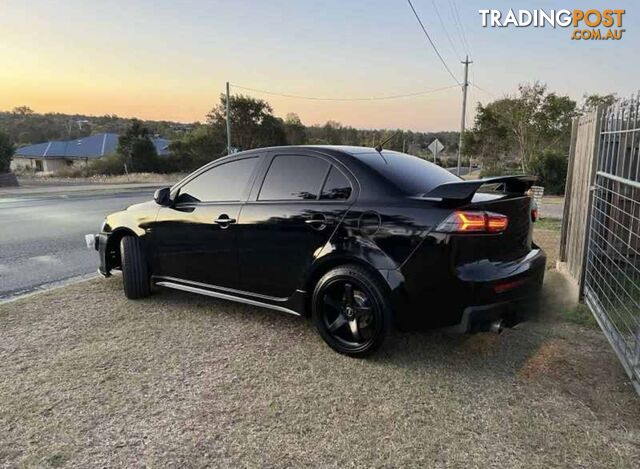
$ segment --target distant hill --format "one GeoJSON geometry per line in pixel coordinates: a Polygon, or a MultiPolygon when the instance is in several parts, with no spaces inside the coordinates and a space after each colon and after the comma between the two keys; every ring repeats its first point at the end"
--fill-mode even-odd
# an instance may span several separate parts
{"type": "MultiPolygon", "coordinates": [[[[96,134],[105,133],[123,134],[132,122],[134,118],[125,118],[115,115],[93,116],[78,114],[46,113],[36,113],[27,107],[20,107],[10,111],[0,111],[0,129],[4,130],[18,147],[50,141],[78,139],[96,134]]],[[[379,142],[397,131],[389,129],[357,129],[331,121],[323,125],[302,126],[305,140],[296,143],[315,144],[344,144],[369,146],[379,142]]],[[[424,132],[407,131],[397,135],[387,144],[386,148],[400,150],[404,149],[408,152],[429,159],[433,156],[426,148],[436,137],[446,146],[441,156],[444,160],[454,158],[457,153],[459,133],[454,131],[424,132]]],[[[179,140],[192,130],[202,125],[196,122],[188,124],[169,121],[158,121],[142,120],[153,135],[173,141],[179,140]]]]}
{"type": "MultiPolygon", "coordinates": [[[[27,108],[17,108],[20,112],[6,112],[0,111],[0,129],[4,130],[18,147],[54,140],[68,140],[80,138],[99,133],[109,133],[122,134],[131,124],[134,119],[119,117],[115,115],[95,116],[76,114],[47,113],[43,114],[32,112],[27,108]]],[[[143,121],[146,127],[154,134],[170,140],[178,138],[198,124],[186,124],[168,121],[143,121]]]]}

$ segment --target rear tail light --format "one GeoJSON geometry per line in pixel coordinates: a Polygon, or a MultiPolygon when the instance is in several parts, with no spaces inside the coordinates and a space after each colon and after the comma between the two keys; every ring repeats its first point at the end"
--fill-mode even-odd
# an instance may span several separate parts
{"type": "Polygon", "coordinates": [[[436,231],[448,233],[500,233],[505,231],[508,225],[508,217],[499,213],[476,211],[455,211],[439,225],[436,231]]]}
{"type": "Polygon", "coordinates": [[[536,222],[539,217],[538,209],[537,208],[533,208],[531,211],[531,218],[532,222],[536,222]]]}

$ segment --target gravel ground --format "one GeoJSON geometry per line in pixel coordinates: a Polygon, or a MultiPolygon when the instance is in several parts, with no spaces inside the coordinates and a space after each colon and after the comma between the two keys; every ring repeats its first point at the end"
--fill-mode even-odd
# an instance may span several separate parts
{"type": "Polygon", "coordinates": [[[561,278],[551,271],[547,277],[544,312],[539,318],[500,335],[453,336],[441,331],[418,333],[394,333],[382,352],[367,361],[339,356],[324,345],[307,320],[275,312],[163,289],[143,301],[126,301],[121,292],[121,278],[96,279],[0,305],[0,466],[27,466],[192,466],[389,467],[395,466],[522,467],[634,467],[640,457],[640,402],[600,331],[560,322],[553,311],[563,307],[561,278]]]}

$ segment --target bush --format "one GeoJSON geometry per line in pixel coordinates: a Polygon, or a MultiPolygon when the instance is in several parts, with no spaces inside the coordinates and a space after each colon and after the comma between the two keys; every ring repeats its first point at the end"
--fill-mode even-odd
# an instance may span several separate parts
{"type": "Polygon", "coordinates": [[[530,168],[531,173],[538,177],[537,185],[545,186],[545,194],[555,194],[559,195],[564,194],[567,172],[567,166],[568,162],[566,156],[556,150],[547,150],[531,161],[530,168]]]}
{"type": "Polygon", "coordinates": [[[93,173],[90,166],[86,166],[72,166],[61,169],[55,172],[55,177],[70,178],[78,178],[89,177],[93,175],[93,173]]]}
{"type": "Polygon", "coordinates": [[[5,173],[10,171],[10,166],[11,160],[15,151],[15,147],[10,140],[8,135],[0,130],[0,173],[5,173]]]}
{"type": "Polygon", "coordinates": [[[89,174],[92,175],[98,174],[103,175],[120,175],[125,173],[125,158],[119,154],[113,154],[91,162],[89,166],[89,174]]]}
{"type": "Polygon", "coordinates": [[[490,163],[484,163],[482,167],[480,177],[488,177],[501,176],[508,175],[521,174],[522,172],[520,168],[512,164],[506,164],[499,162],[492,162],[490,163]]]}

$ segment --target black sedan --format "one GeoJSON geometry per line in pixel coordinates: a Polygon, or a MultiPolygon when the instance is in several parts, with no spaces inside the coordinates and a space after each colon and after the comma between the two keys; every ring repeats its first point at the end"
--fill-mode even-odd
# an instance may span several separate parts
{"type": "Polygon", "coordinates": [[[146,297],[155,285],[266,307],[296,315],[311,316],[320,336],[336,351],[353,356],[365,356],[380,346],[392,325],[402,328],[455,326],[460,331],[500,330],[521,321],[526,307],[536,302],[545,272],[545,254],[532,241],[532,225],[536,214],[527,191],[534,180],[520,175],[465,182],[449,172],[422,159],[402,153],[370,148],[335,146],[303,146],[251,150],[213,161],[170,188],[158,189],[153,200],[107,216],[99,235],[87,235],[88,244],[100,252],[100,272],[107,277],[114,268],[122,270],[125,296],[132,299],[146,297]]]}

